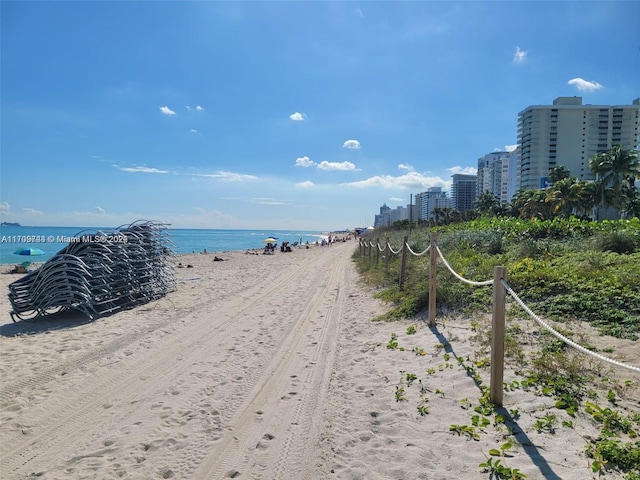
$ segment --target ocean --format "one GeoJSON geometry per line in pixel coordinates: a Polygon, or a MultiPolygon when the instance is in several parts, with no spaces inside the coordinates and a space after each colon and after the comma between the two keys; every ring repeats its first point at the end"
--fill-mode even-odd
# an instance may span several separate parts
{"type": "MultiPolygon", "coordinates": [[[[245,230],[223,229],[168,229],[169,237],[174,246],[174,252],[179,254],[203,252],[206,248],[207,252],[238,251],[264,247],[264,239],[270,237],[278,238],[278,245],[283,241],[308,243],[314,243],[328,237],[328,233],[294,230],[245,230]]],[[[51,258],[55,255],[69,243],[69,239],[81,236],[83,231],[90,230],[92,233],[99,228],[86,227],[55,227],[1,226],[0,231],[0,264],[19,264],[26,261],[37,262],[44,262],[51,258]],[[40,248],[45,254],[34,256],[26,256],[14,254],[19,248],[40,248]]],[[[106,232],[113,229],[103,227],[106,232]]]]}

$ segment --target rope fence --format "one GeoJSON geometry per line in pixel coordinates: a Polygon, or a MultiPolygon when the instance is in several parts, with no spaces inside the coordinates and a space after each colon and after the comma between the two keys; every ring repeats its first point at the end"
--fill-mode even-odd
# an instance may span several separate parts
{"type": "MultiPolygon", "coordinates": [[[[490,399],[495,405],[502,406],[503,396],[504,349],[506,295],[511,296],[514,300],[535,322],[564,343],[582,353],[604,362],[640,373],[640,368],[617,361],[587,349],[559,333],[532,311],[511,288],[506,280],[507,275],[506,266],[494,266],[494,279],[483,281],[475,281],[464,278],[451,267],[437,244],[437,235],[432,232],[430,244],[422,253],[415,253],[408,244],[406,235],[403,240],[403,245],[395,252],[388,241],[382,250],[376,241],[377,252],[385,252],[387,247],[392,254],[396,255],[403,252],[399,281],[399,287],[402,289],[406,265],[406,254],[410,253],[415,256],[421,256],[430,251],[430,269],[428,321],[429,327],[435,324],[437,280],[436,270],[438,257],[447,269],[457,280],[473,286],[492,286],[493,291],[492,306],[492,322],[490,399]]],[[[368,248],[370,259],[373,242],[360,241],[361,249],[368,248]]],[[[388,255],[386,258],[388,266],[388,255]]]]}

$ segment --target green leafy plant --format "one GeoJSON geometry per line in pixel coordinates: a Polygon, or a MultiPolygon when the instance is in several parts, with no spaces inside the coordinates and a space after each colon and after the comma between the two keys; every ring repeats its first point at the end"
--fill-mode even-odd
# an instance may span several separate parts
{"type": "Polygon", "coordinates": [[[501,445],[499,449],[492,449],[489,451],[489,455],[494,456],[503,457],[508,456],[508,451],[512,449],[514,445],[513,442],[509,441],[501,445]]]}
{"type": "Polygon", "coordinates": [[[602,424],[602,435],[608,437],[616,436],[619,433],[627,434],[631,438],[635,438],[638,436],[633,427],[634,423],[632,419],[623,417],[621,413],[608,407],[603,408],[591,402],[587,401],[585,405],[585,412],[591,415],[595,422],[602,424]]]}
{"type": "Polygon", "coordinates": [[[406,373],[406,378],[405,376],[408,386],[409,386],[418,378],[416,374],[412,373],[406,373]]]}
{"type": "Polygon", "coordinates": [[[480,437],[476,430],[475,426],[465,425],[461,425],[453,424],[449,426],[449,431],[450,431],[459,435],[464,435],[474,440],[479,441],[480,437]]]}
{"type": "Polygon", "coordinates": [[[563,393],[560,397],[555,403],[555,407],[561,409],[565,409],[570,416],[574,417],[579,407],[579,403],[577,399],[572,395],[567,393],[563,393]]]}
{"type": "Polygon", "coordinates": [[[520,480],[528,477],[518,469],[513,469],[503,464],[500,459],[496,459],[489,457],[486,462],[480,463],[479,466],[483,472],[490,474],[490,478],[509,480],[520,480]]]}
{"type": "Polygon", "coordinates": [[[534,426],[535,430],[539,433],[546,432],[551,434],[555,433],[555,426],[557,419],[556,415],[552,413],[547,413],[544,417],[540,418],[535,421],[534,426]]]}
{"type": "Polygon", "coordinates": [[[394,349],[398,348],[397,334],[393,333],[392,332],[391,337],[386,347],[388,349],[394,349]]]}
{"type": "Polygon", "coordinates": [[[410,325],[407,329],[406,331],[407,335],[411,335],[416,334],[417,330],[415,325],[410,325]]]}
{"type": "Polygon", "coordinates": [[[491,424],[491,422],[489,418],[478,415],[473,415],[471,418],[471,422],[473,426],[477,427],[484,428],[491,424]]]}
{"type": "Polygon", "coordinates": [[[597,472],[604,468],[608,464],[615,465],[623,471],[629,471],[636,474],[640,474],[640,440],[634,443],[630,442],[623,442],[619,439],[607,438],[600,438],[593,442],[586,445],[586,452],[589,457],[595,459],[592,463],[592,471],[597,472]]]}

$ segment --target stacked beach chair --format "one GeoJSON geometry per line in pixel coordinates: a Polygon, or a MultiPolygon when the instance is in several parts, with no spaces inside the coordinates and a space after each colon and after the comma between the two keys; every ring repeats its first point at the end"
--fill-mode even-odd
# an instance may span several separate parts
{"type": "Polygon", "coordinates": [[[176,283],[171,262],[174,250],[165,224],[141,220],[113,230],[86,230],[78,233],[69,244],[39,268],[9,285],[9,297],[12,307],[11,316],[13,321],[22,320],[32,320],[65,310],[79,310],[92,319],[143,304],[159,298],[176,289],[176,283]]]}

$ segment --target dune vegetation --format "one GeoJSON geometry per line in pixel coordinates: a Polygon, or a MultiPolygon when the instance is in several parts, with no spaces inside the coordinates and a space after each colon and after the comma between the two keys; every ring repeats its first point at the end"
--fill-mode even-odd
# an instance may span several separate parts
{"type": "MultiPolygon", "coordinates": [[[[432,232],[437,234],[437,245],[451,267],[464,278],[475,281],[492,280],[494,266],[505,266],[509,285],[537,316],[553,320],[558,331],[584,347],[605,356],[615,357],[619,352],[607,345],[622,341],[632,353],[640,333],[640,220],[588,221],[575,218],[540,220],[483,216],[473,220],[446,225],[408,229],[406,224],[368,232],[361,240],[374,246],[362,246],[352,255],[365,282],[375,288],[375,296],[391,306],[377,321],[426,318],[429,301],[429,254],[419,255],[408,253],[401,287],[399,279],[404,240],[414,253],[421,253],[429,246],[432,232]],[[584,321],[594,328],[590,337],[574,327],[584,321]]],[[[598,437],[585,437],[585,455],[589,458],[595,476],[615,471],[627,480],[640,480],[640,433],[639,385],[625,372],[617,375],[606,365],[577,352],[547,332],[527,333],[520,326],[529,315],[508,297],[505,345],[506,361],[516,372],[517,380],[505,385],[505,389],[521,389],[554,399],[555,405],[544,418],[555,419],[557,410],[570,420],[562,421],[562,428],[577,428],[574,419],[587,419],[600,429],[598,437]]],[[[475,333],[478,353],[461,361],[479,375],[489,367],[490,324],[478,320],[491,314],[492,286],[470,286],[455,278],[438,259],[437,276],[437,310],[439,319],[451,315],[464,316],[475,333]]],[[[492,471],[496,478],[526,478],[519,473],[490,462],[479,467],[492,471]]],[[[452,431],[462,426],[452,425],[452,431]]]]}

